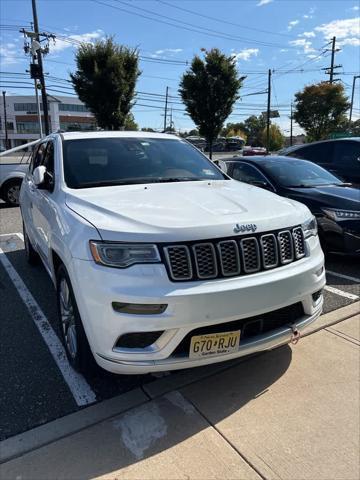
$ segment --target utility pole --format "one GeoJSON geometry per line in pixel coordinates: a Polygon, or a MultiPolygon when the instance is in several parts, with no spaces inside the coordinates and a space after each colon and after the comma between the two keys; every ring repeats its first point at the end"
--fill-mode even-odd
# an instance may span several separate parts
{"type": "MultiPolygon", "coordinates": [[[[43,68],[42,55],[41,48],[39,48],[36,54],[39,67],[39,77],[41,88],[42,100],[44,116],[45,135],[49,135],[50,131],[49,120],[48,104],[47,99],[45,81],[43,68]]],[[[36,0],[32,0],[33,21],[34,25],[35,37],[36,41],[40,44],[40,40],[38,20],[37,13],[36,4],[36,0]]]]}
{"type": "Polygon", "coordinates": [[[166,132],[167,122],[167,115],[168,99],[168,91],[169,87],[167,85],[166,90],[165,106],[164,117],[164,132],[166,132]]]}
{"type": "Polygon", "coordinates": [[[335,35],[332,40],[332,50],[331,59],[330,76],[330,84],[334,83],[333,82],[334,70],[335,50],[336,38],[335,35]]]}
{"type": "Polygon", "coordinates": [[[7,116],[6,103],[6,91],[2,91],[3,101],[4,117],[4,121],[5,139],[5,147],[6,149],[10,149],[8,138],[7,116]]]}
{"type": "Polygon", "coordinates": [[[268,88],[267,109],[267,116],[266,137],[266,153],[269,154],[270,138],[270,127],[271,99],[271,69],[269,69],[268,72],[268,88]]]}
{"type": "Polygon", "coordinates": [[[349,117],[349,129],[351,125],[352,115],[354,99],[355,85],[356,79],[360,79],[360,75],[358,75],[353,77],[352,91],[351,100],[350,110],[349,117]]]}
{"type": "Polygon", "coordinates": [[[338,75],[334,70],[343,66],[341,65],[334,65],[335,59],[335,53],[340,51],[340,49],[336,49],[336,37],[334,36],[331,41],[332,45],[332,46],[331,50],[327,49],[326,51],[331,51],[331,65],[330,67],[322,68],[322,70],[325,70],[327,75],[330,75],[329,83],[331,84],[335,81],[334,78],[335,75],[338,75]]]}
{"type": "Polygon", "coordinates": [[[291,101],[291,110],[290,121],[291,119],[290,128],[290,146],[294,145],[293,144],[293,112],[292,107],[293,109],[293,104],[291,101]]]}

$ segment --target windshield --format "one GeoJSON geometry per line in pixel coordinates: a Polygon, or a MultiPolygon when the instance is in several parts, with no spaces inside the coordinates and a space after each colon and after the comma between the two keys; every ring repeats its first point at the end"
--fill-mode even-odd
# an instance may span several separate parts
{"type": "Polygon", "coordinates": [[[277,159],[267,160],[261,163],[261,166],[275,181],[283,186],[292,187],[311,187],[329,185],[340,185],[343,183],[340,179],[321,167],[311,162],[304,160],[297,160],[293,159],[289,160],[285,160],[281,158],[277,159]]]}
{"type": "Polygon", "coordinates": [[[68,187],[73,188],[87,188],[99,186],[134,184],[210,180],[223,180],[227,178],[207,159],[195,148],[186,142],[179,140],[158,138],[118,137],[116,138],[98,138],[67,140],[63,141],[64,170],[65,180],[68,187]]]}

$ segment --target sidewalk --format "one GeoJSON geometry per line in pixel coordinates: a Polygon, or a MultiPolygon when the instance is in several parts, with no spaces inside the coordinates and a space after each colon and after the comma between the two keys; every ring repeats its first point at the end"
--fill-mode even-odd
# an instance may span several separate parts
{"type": "MultiPolygon", "coordinates": [[[[170,480],[187,479],[206,480],[215,479],[248,480],[272,479],[297,480],[358,480],[360,476],[359,386],[360,372],[360,315],[356,315],[304,338],[295,346],[287,346],[220,368],[212,368],[207,377],[198,379],[186,385],[186,372],[179,376],[176,390],[168,391],[172,378],[166,377],[146,386],[143,391],[135,394],[137,406],[103,421],[95,420],[79,432],[63,436],[60,426],[66,419],[57,420],[58,436],[64,437],[4,463],[0,470],[1,480],[82,479],[170,480]]],[[[34,437],[43,435],[55,425],[48,425],[32,431],[34,437]]],[[[72,415],[72,424],[76,424],[76,418],[87,415],[85,410],[72,415]]],[[[93,413],[105,406],[98,405],[93,407],[93,413]]]]}

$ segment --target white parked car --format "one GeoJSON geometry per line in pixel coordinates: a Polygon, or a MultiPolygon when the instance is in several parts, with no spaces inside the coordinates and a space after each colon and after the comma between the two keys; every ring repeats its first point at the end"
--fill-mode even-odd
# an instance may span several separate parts
{"type": "Polygon", "coordinates": [[[192,367],[223,361],[286,344],[321,314],[323,299],[321,293],[325,283],[324,258],[318,239],[315,219],[304,205],[253,186],[232,180],[189,143],[171,135],[140,132],[55,133],[44,139],[34,152],[30,167],[21,188],[20,201],[27,258],[30,264],[40,257],[56,287],[62,336],[70,362],[78,370],[90,369],[96,363],[105,369],[117,373],[143,373],[192,367]]]}
{"type": "Polygon", "coordinates": [[[16,147],[10,150],[5,150],[0,153],[0,197],[3,201],[12,206],[15,206],[19,204],[19,194],[22,181],[28,171],[29,165],[29,160],[31,155],[32,147],[38,142],[32,142],[28,144],[24,152],[24,146],[16,147]]]}

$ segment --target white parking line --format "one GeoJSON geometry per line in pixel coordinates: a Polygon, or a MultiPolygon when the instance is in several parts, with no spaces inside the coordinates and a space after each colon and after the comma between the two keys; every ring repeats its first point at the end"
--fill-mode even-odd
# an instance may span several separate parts
{"type": "Polygon", "coordinates": [[[360,297],[356,295],[351,293],[346,292],[330,286],[325,286],[324,289],[329,292],[335,294],[352,300],[356,300],[360,297]]]}
{"type": "Polygon", "coordinates": [[[1,248],[0,249],[0,261],[4,267],[28,310],[43,339],[50,351],[78,406],[83,406],[96,402],[96,395],[84,378],[84,377],[75,371],[68,362],[64,348],[61,342],[56,334],[36,301],[15,269],[1,248]]]}
{"type": "Polygon", "coordinates": [[[347,280],[356,282],[360,284],[360,278],[358,277],[351,276],[340,273],[339,273],[326,269],[326,273],[330,274],[331,275],[336,276],[340,278],[346,279],[347,280]]]}

